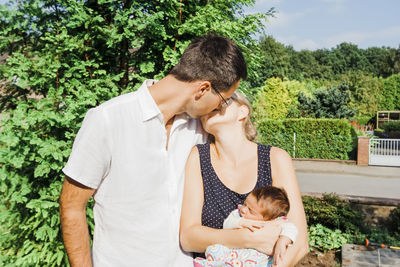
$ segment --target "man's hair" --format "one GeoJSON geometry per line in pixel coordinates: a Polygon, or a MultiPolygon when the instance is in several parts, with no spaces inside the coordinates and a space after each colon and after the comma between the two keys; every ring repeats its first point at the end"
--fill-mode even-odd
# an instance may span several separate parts
{"type": "Polygon", "coordinates": [[[286,216],[288,214],[290,207],[289,200],[287,194],[285,190],[277,187],[271,186],[264,186],[266,187],[261,187],[254,190],[250,193],[257,199],[258,204],[263,208],[262,214],[265,220],[272,220],[282,216],[286,216]]]}
{"type": "Polygon", "coordinates": [[[227,91],[233,84],[241,79],[247,79],[247,67],[243,56],[238,46],[230,39],[222,36],[208,35],[209,36],[198,37],[194,39],[186,49],[177,65],[170,71],[170,74],[180,81],[191,82],[198,80],[206,80],[210,82],[213,88],[219,91],[227,91]]]}

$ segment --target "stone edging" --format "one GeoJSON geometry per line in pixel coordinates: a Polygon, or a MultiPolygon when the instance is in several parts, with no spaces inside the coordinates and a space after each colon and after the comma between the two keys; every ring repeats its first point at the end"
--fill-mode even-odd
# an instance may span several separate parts
{"type": "MultiPolygon", "coordinates": [[[[385,198],[369,197],[360,196],[344,195],[337,195],[340,199],[349,201],[349,202],[353,203],[369,205],[386,206],[400,206],[400,199],[385,198]]],[[[317,197],[321,197],[324,195],[321,193],[303,192],[302,195],[307,196],[317,197]]]]}

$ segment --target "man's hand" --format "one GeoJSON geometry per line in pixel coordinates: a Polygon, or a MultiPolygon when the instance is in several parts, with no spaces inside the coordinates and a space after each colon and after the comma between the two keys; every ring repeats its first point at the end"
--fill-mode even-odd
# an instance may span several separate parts
{"type": "Polygon", "coordinates": [[[284,222],[281,220],[276,220],[272,221],[263,222],[265,226],[258,230],[257,228],[254,232],[248,231],[246,234],[246,241],[245,248],[253,248],[267,255],[272,256],[275,244],[278,239],[281,232],[281,224],[284,222]]]}
{"type": "Polygon", "coordinates": [[[275,245],[274,252],[274,257],[273,255],[274,262],[274,266],[279,266],[282,261],[285,254],[290,243],[291,245],[292,241],[290,238],[289,238],[285,236],[280,236],[278,240],[275,245]]]}

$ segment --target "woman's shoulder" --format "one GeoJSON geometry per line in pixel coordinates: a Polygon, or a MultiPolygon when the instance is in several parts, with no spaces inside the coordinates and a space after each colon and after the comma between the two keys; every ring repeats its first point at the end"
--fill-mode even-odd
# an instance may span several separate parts
{"type": "Polygon", "coordinates": [[[278,163],[282,163],[285,164],[292,161],[292,159],[288,152],[285,150],[278,147],[272,146],[270,146],[270,155],[271,161],[274,161],[278,163]]]}
{"type": "Polygon", "coordinates": [[[284,157],[290,156],[285,150],[278,147],[272,146],[273,145],[268,145],[260,143],[257,143],[257,145],[265,148],[270,150],[271,155],[271,157],[273,153],[275,155],[273,156],[284,157]]]}

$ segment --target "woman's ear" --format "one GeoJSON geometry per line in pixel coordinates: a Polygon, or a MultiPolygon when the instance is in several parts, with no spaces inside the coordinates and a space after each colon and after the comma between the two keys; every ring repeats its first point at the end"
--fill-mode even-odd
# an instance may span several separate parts
{"type": "Polygon", "coordinates": [[[240,121],[246,119],[248,116],[250,111],[248,107],[245,105],[240,105],[238,115],[238,120],[240,121]]]}
{"type": "Polygon", "coordinates": [[[208,81],[199,81],[201,82],[197,82],[197,86],[195,88],[195,96],[196,100],[197,100],[206,94],[207,91],[211,91],[211,83],[208,81]]]}

